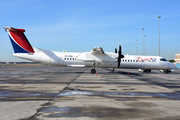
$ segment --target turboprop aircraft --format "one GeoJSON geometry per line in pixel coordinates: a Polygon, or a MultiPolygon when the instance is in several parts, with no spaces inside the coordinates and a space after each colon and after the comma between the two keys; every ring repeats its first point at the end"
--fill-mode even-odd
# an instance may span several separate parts
{"type": "Polygon", "coordinates": [[[11,42],[14,49],[14,53],[12,54],[13,56],[32,61],[61,66],[66,67],[70,66],[71,67],[92,67],[91,71],[92,75],[96,73],[96,68],[113,68],[113,70],[116,68],[137,69],[142,69],[146,72],[151,72],[151,69],[162,70],[166,73],[170,73],[172,69],[176,69],[176,66],[166,60],[166,59],[159,56],[140,56],[126,55],[122,55],[121,46],[119,46],[119,50],[117,53],[117,49],[115,49],[115,53],[111,52],[104,52],[104,50],[100,47],[95,47],[89,52],[78,53],[72,52],[59,52],[48,50],[32,47],[25,35],[24,32],[26,31],[23,29],[18,29],[10,27],[4,27],[4,28],[8,33],[11,42]]]}

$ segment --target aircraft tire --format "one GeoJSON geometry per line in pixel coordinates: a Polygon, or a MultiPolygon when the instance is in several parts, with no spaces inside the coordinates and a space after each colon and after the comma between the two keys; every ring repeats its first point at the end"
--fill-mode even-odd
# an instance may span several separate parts
{"type": "Polygon", "coordinates": [[[95,69],[91,69],[91,73],[94,74],[96,73],[96,70],[95,69]]]}
{"type": "Polygon", "coordinates": [[[171,72],[169,70],[165,70],[165,73],[168,74],[171,72]]]}
{"type": "Polygon", "coordinates": [[[149,73],[149,69],[144,69],[144,72],[149,73]]]}

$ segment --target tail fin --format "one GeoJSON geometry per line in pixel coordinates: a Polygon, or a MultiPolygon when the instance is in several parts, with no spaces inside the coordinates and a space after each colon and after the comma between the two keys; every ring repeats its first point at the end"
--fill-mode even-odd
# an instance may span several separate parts
{"type": "Polygon", "coordinates": [[[4,28],[8,33],[10,40],[14,49],[14,52],[17,53],[34,53],[34,51],[31,45],[28,40],[24,34],[25,30],[23,29],[18,29],[10,27],[4,27],[4,28]]]}

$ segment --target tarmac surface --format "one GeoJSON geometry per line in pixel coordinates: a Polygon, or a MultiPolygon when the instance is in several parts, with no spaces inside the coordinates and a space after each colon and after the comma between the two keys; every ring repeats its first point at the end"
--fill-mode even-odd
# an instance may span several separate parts
{"type": "Polygon", "coordinates": [[[97,75],[90,73],[91,68],[58,67],[45,65],[35,65],[37,66],[5,67],[0,67],[0,120],[67,120],[71,119],[86,120],[127,120],[131,119],[136,120],[180,120],[180,70],[176,70],[170,74],[159,73],[159,71],[152,71],[150,74],[139,72],[135,70],[116,69],[114,73],[111,72],[112,69],[97,69],[97,75]]]}

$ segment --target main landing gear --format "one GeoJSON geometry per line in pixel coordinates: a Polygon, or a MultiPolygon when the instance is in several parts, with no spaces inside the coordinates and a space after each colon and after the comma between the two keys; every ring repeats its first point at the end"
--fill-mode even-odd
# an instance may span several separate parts
{"type": "Polygon", "coordinates": [[[144,69],[144,71],[142,72],[151,73],[151,69],[144,69]]]}
{"type": "Polygon", "coordinates": [[[162,72],[166,74],[172,73],[171,72],[171,70],[166,69],[164,70],[160,70],[160,72],[162,72]]]}
{"type": "Polygon", "coordinates": [[[96,70],[95,69],[91,69],[91,73],[94,74],[96,73],[96,70]]]}
{"type": "Polygon", "coordinates": [[[116,68],[113,68],[112,73],[114,73],[115,69],[116,68]]]}
{"type": "Polygon", "coordinates": [[[151,69],[138,69],[139,72],[150,73],[151,73],[151,69]]]}
{"type": "Polygon", "coordinates": [[[95,63],[94,62],[93,67],[91,70],[91,73],[94,74],[96,73],[95,67],[95,63]]]}
{"type": "MultiPolygon", "coordinates": [[[[94,74],[96,73],[95,64],[94,62],[93,67],[91,70],[91,73],[94,74]]],[[[100,64],[99,62],[96,67],[97,69],[100,64]]]]}

